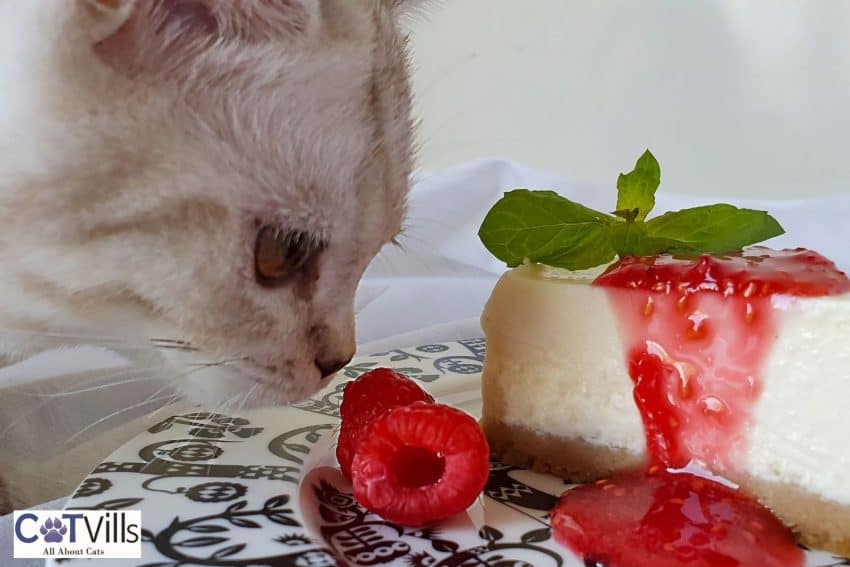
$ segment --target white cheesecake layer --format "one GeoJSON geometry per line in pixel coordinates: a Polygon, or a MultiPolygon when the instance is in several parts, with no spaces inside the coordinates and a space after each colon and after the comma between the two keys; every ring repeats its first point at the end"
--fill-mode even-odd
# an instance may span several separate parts
{"type": "Polygon", "coordinates": [[[747,469],[760,478],[797,484],[843,505],[850,505],[850,382],[850,295],[798,299],[780,311],[777,339],[763,366],[764,392],[754,408],[747,463],[747,469]]]}
{"type": "MultiPolygon", "coordinates": [[[[505,423],[543,433],[625,450],[640,455],[645,453],[645,438],[640,416],[632,397],[632,381],[628,375],[618,322],[605,289],[590,286],[591,275],[578,275],[536,266],[523,266],[506,273],[497,284],[481,318],[488,343],[484,380],[485,393],[498,391],[504,413],[497,417],[505,423]]],[[[775,297],[778,336],[764,363],[761,374],[764,390],[753,411],[747,451],[741,471],[761,480],[791,483],[843,505],[850,505],[850,404],[850,294],[836,297],[788,299],[775,297]]]]}

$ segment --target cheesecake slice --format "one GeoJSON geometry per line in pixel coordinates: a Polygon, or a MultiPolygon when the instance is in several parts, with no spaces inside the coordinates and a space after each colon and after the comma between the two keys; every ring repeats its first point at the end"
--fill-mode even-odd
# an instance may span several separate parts
{"type": "Polygon", "coordinates": [[[579,482],[594,481],[626,468],[662,465],[675,470],[694,462],[736,483],[775,512],[808,546],[850,555],[850,280],[827,259],[809,250],[772,251],[762,247],[727,256],[629,258],[594,272],[570,272],[530,263],[507,272],[497,284],[481,318],[488,345],[483,378],[483,425],[494,456],[506,463],[528,467],[579,482]]]}

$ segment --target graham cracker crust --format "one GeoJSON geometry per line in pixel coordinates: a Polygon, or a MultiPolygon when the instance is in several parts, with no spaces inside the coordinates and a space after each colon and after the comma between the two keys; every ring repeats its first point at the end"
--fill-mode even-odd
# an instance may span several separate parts
{"type": "MultiPolygon", "coordinates": [[[[482,425],[490,446],[491,455],[503,463],[557,476],[574,483],[592,482],[609,476],[618,470],[646,466],[645,456],[619,449],[595,445],[580,439],[561,438],[506,424],[499,420],[487,416],[485,411],[482,425]]],[[[797,485],[769,482],[744,475],[730,479],[768,508],[790,528],[800,543],[808,548],[821,550],[850,557],[850,507],[826,500],[797,485]]]]}
{"type": "Polygon", "coordinates": [[[545,435],[523,428],[514,427],[497,420],[489,419],[485,416],[482,426],[489,443],[491,454],[505,464],[522,467],[541,473],[554,475],[575,483],[591,482],[610,476],[617,470],[640,467],[646,464],[644,457],[625,450],[593,445],[579,439],[562,438],[545,435]]]}

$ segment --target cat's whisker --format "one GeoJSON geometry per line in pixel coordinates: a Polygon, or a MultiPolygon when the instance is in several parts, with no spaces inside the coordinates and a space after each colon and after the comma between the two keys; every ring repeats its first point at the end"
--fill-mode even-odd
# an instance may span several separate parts
{"type": "Polygon", "coordinates": [[[175,392],[160,396],[158,394],[171,385],[166,384],[156,392],[142,401],[132,405],[115,411],[96,420],[69,437],[66,443],[70,444],[87,432],[101,424],[120,415],[143,407],[148,405],[165,401],[158,409],[175,401],[181,397],[179,393],[175,392]]]}
{"type": "Polygon", "coordinates": [[[231,364],[232,363],[245,361],[249,360],[249,357],[236,357],[238,358],[225,359],[220,361],[214,362],[208,362],[186,363],[185,366],[192,367],[201,367],[205,368],[214,367],[231,364]]]}
{"type": "Polygon", "coordinates": [[[215,412],[230,412],[235,408],[235,403],[240,397],[244,396],[244,393],[236,393],[229,397],[222,400],[216,404],[210,409],[215,412]]]}
{"type": "Polygon", "coordinates": [[[86,339],[94,341],[106,341],[113,342],[132,343],[134,339],[117,335],[95,335],[83,332],[79,333],[47,331],[38,331],[10,328],[3,328],[0,334],[4,333],[29,336],[36,336],[46,338],[58,338],[81,339],[86,339]]]}
{"type": "Polygon", "coordinates": [[[254,383],[248,391],[242,393],[234,403],[232,409],[233,413],[239,414],[243,411],[249,397],[252,392],[256,386],[254,383]]]}
{"type": "Polygon", "coordinates": [[[396,264],[393,263],[393,259],[384,255],[379,255],[373,262],[373,269],[379,269],[380,271],[388,273],[392,277],[393,273],[395,272],[402,273],[395,268],[396,264]]]}
{"type": "Polygon", "coordinates": [[[25,352],[25,356],[17,361],[22,361],[42,353],[54,350],[65,350],[71,348],[91,348],[105,350],[124,357],[131,356],[136,353],[152,353],[156,351],[149,345],[142,343],[111,341],[81,336],[73,340],[64,338],[45,337],[33,332],[31,343],[39,345],[37,349],[25,352]]]}
{"type": "Polygon", "coordinates": [[[202,349],[185,340],[179,339],[175,339],[152,337],[147,340],[156,348],[162,350],[175,350],[187,352],[200,352],[202,349]]]}
{"type": "MultiPolygon", "coordinates": [[[[33,396],[42,399],[32,407],[28,412],[24,413],[6,425],[0,432],[0,439],[2,439],[19,424],[27,419],[32,412],[37,412],[52,403],[55,399],[64,397],[66,395],[72,395],[69,393],[60,392],[53,395],[35,395],[33,396]]],[[[97,379],[108,379],[128,375],[129,373],[120,372],[110,375],[97,377],[97,379]]],[[[169,381],[165,385],[152,395],[155,395],[171,384],[169,381]]],[[[151,369],[137,369],[138,372],[151,372],[151,369]]],[[[151,374],[149,378],[152,380],[159,378],[155,375],[151,374]]]]}
{"type": "Polygon", "coordinates": [[[234,415],[239,415],[239,413],[244,406],[243,405],[247,392],[242,392],[232,397],[229,401],[227,409],[229,414],[234,415]]]}
{"type": "Polygon", "coordinates": [[[176,344],[178,345],[191,346],[191,343],[187,341],[181,339],[177,339],[161,338],[151,337],[153,338],[149,338],[149,341],[157,343],[176,344]]]}
{"type": "Polygon", "coordinates": [[[401,240],[402,236],[399,236],[401,237],[393,238],[390,242],[390,244],[403,252],[407,252],[407,248],[405,243],[401,240]]]}
{"type": "Polygon", "coordinates": [[[243,397],[240,403],[238,408],[237,413],[241,413],[244,409],[253,394],[255,393],[259,386],[259,383],[254,383],[248,391],[243,397]]]}
{"type": "MultiPolygon", "coordinates": [[[[50,393],[44,393],[28,392],[24,395],[35,398],[40,398],[57,399],[79,394],[88,393],[105,390],[110,388],[143,382],[158,380],[163,380],[157,376],[150,375],[137,378],[131,378],[108,383],[95,386],[65,391],[50,393]]],[[[102,379],[112,379],[121,375],[117,374],[107,377],[102,379]]]]}
{"type": "MultiPolygon", "coordinates": [[[[427,218],[415,218],[408,219],[404,227],[404,231],[402,241],[413,240],[417,238],[424,238],[419,233],[424,231],[445,233],[451,231],[455,226],[455,222],[444,217],[434,215],[427,218]]],[[[433,245],[433,239],[429,237],[428,241],[423,240],[421,243],[429,244],[433,245]]]]}
{"type": "MultiPolygon", "coordinates": [[[[122,408],[98,419],[80,430],[66,440],[65,443],[69,444],[91,429],[108,420],[116,417],[124,413],[129,412],[149,404],[157,403],[161,401],[169,400],[151,413],[151,415],[167,406],[172,402],[180,398],[180,393],[172,393],[158,397],[149,397],[138,403],[128,407],[122,408]]],[[[19,419],[7,426],[0,434],[0,439],[21,420],[19,419]]],[[[159,389],[157,393],[165,389],[169,385],[167,384],[159,389]]]]}
{"type": "Polygon", "coordinates": [[[401,245],[409,248],[412,244],[424,245],[428,245],[429,243],[427,238],[421,233],[430,228],[416,223],[410,223],[405,226],[404,234],[399,237],[399,241],[401,245]]]}
{"type": "Polygon", "coordinates": [[[214,406],[214,411],[225,411],[229,413],[241,413],[262,384],[256,382],[246,391],[237,393],[221,401],[214,406]]]}
{"type": "Polygon", "coordinates": [[[360,300],[357,303],[354,310],[355,316],[359,315],[373,303],[386,293],[389,287],[384,287],[372,296],[366,299],[360,300]]]}
{"type": "Polygon", "coordinates": [[[176,350],[186,352],[200,352],[201,349],[196,347],[177,345],[179,344],[154,344],[154,347],[161,350],[176,350]]]}
{"type": "Polygon", "coordinates": [[[220,367],[226,367],[241,361],[248,360],[248,357],[223,361],[216,363],[187,363],[186,367],[193,367],[181,376],[186,377],[205,370],[220,367]]]}

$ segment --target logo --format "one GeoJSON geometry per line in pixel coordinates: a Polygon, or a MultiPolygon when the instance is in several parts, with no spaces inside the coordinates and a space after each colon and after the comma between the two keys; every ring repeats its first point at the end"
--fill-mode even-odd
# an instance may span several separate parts
{"type": "Polygon", "coordinates": [[[48,518],[44,523],[39,530],[45,542],[54,543],[61,543],[67,531],[67,527],[62,524],[61,519],[57,518],[54,519],[48,518]]]}
{"type": "Polygon", "coordinates": [[[141,558],[141,511],[75,510],[58,511],[26,510],[13,512],[13,526],[14,558],[125,558],[136,559],[141,558]]]}

